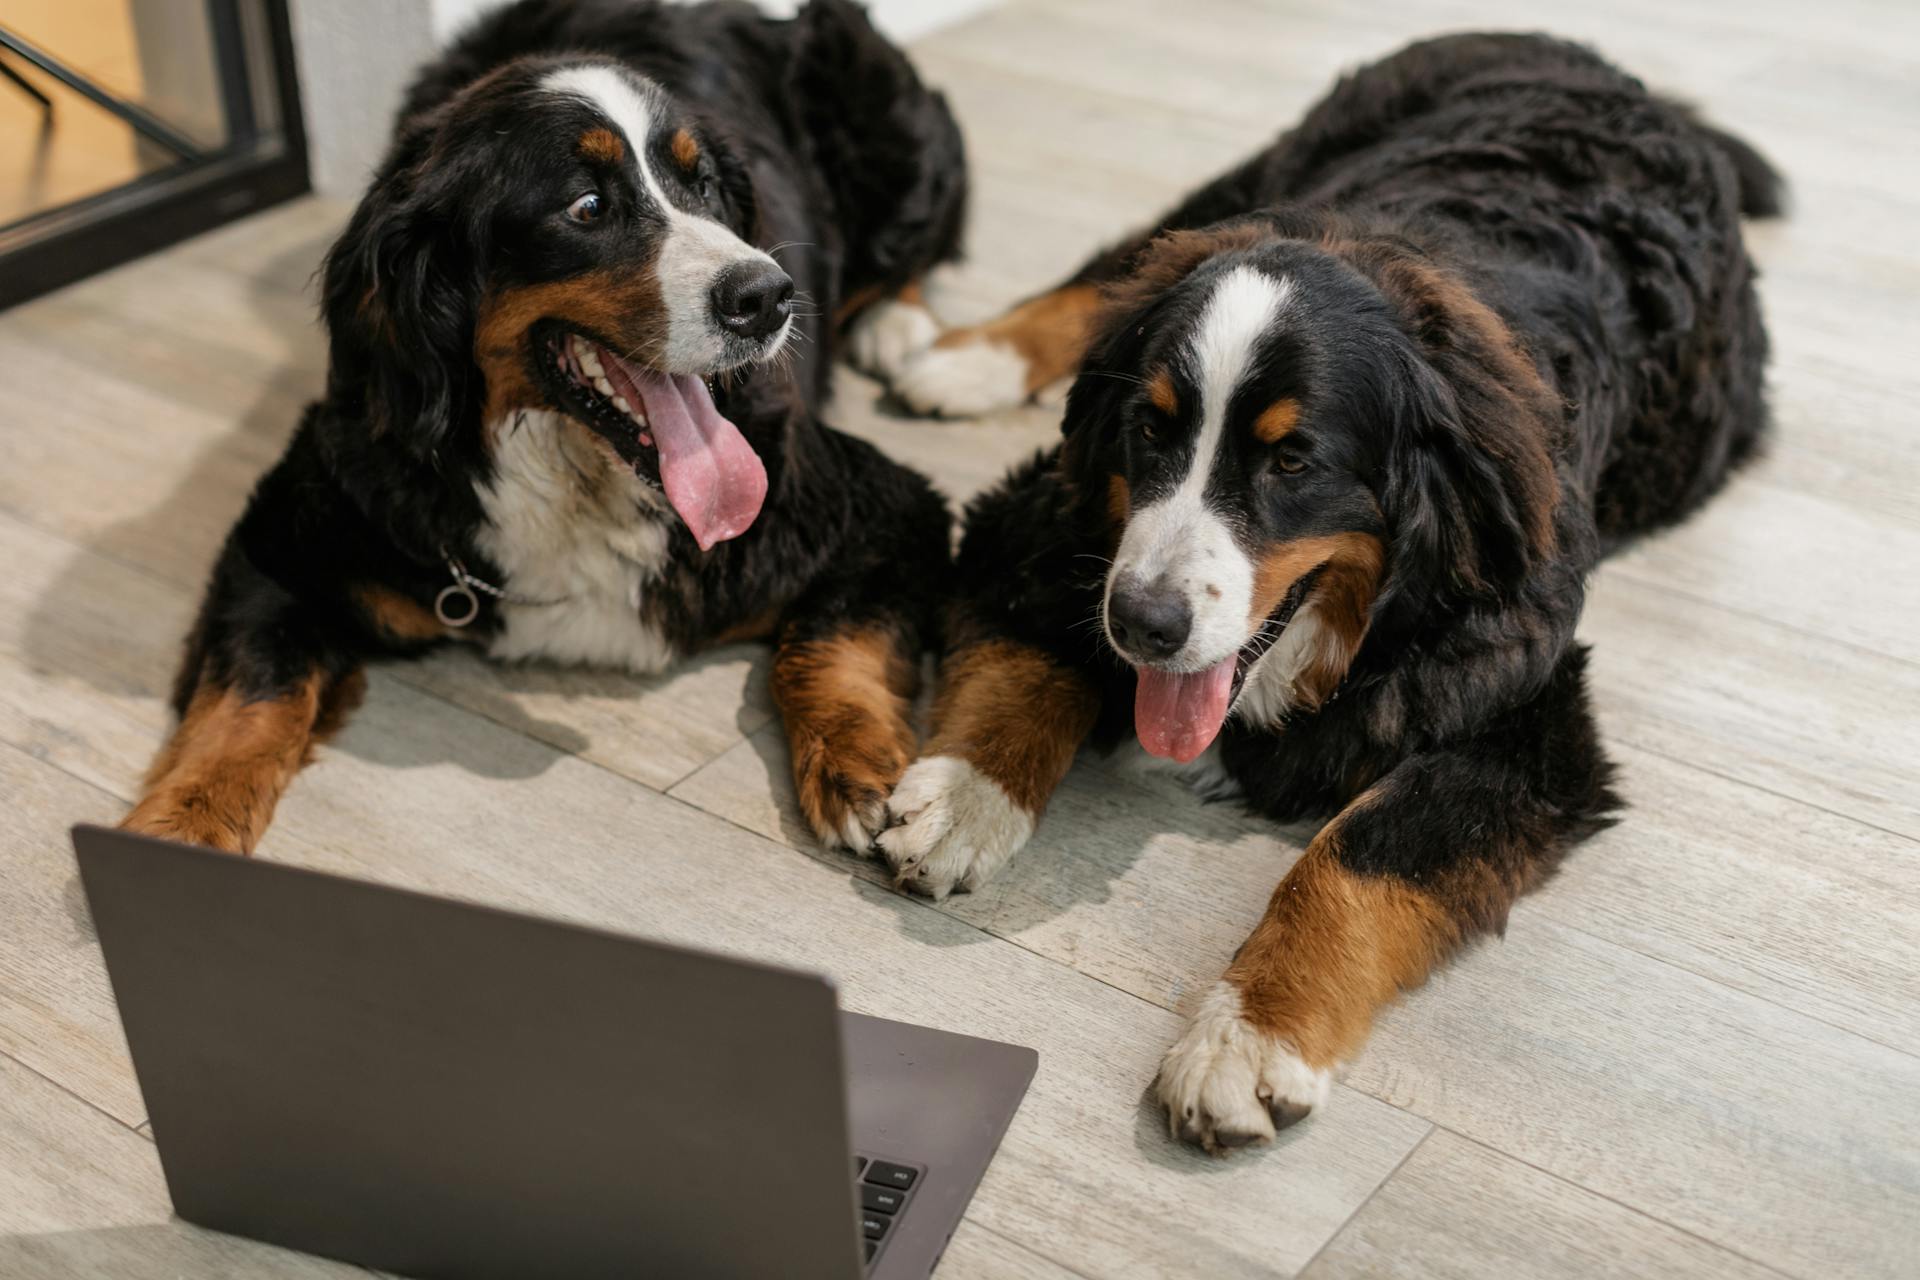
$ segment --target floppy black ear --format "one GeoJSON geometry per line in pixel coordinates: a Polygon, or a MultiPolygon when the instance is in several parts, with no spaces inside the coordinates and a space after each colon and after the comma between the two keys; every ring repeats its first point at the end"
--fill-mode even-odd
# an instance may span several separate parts
{"type": "Polygon", "coordinates": [[[1409,341],[1390,356],[1383,409],[1390,431],[1382,505],[1392,526],[1395,591],[1430,591],[1448,588],[1468,594],[1504,594],[1517,586],[1537,560],[1554,550],[1553,513],[1559,494],[1550,446],[1561,426],[1560,407],[1504,324],[1460,284],[1422,264],[1376,278],[1399,313],[1409,341]]]}
{"type": "Polygon", "coordinates": [[[1392,434],[1382,504],[1393,531],[1393,565],[1402,589],[1416,583],[1426,590],[1448,587],[1471,594],[1507,591],[1524,576],[1536,552],[1530,483],[1519,481],[1509,469],[1519,460],[1500,457],[1485,447],[1466,417],[1479,410],[1504,411],[1506,406],[1463,404],[1461,394],[1418,355],[1410,355],[1389,396],[1388,415],[1392,434]]]}
{"type": "Polygon", "coordinates": [[[1371,280],[1400,331],[1382,350],[1381,412],[1389,433],[1381,501],[1392,530],[1392,567],[1386,594],[1401,598],[1503,595],[1517,588],[1536,563],[1554,552],[1559,483],[1553,460],[1555,444],[1565,430],[1564,409],[1509,326],[1461,280],[1406,240],[1347,227],[1326,234],[1322,245],[1371,280]]]}
{"type": "Polygon", "coordinates": [[[1141,312],[1121,311],[1109,302],[1095,322],[1095,333],[1068,394],[1060,431],[1069,441],[1069,454],[1094,449],[1112,431],[1123,400],[1140,379],[1140,364],[1153,308],[1141,312]]]}
{"type": "Polygon", "coordinates": [[[481,381],[472,350],[485,253],[484,230],[471,203],[454,198],[461,178],[424,154],[409,162],[408,151],[425,153],[424,142],[411,148],[404,140],[363,198],[348,226],[329,252],[324,266],[323,308],[330,335],[329,398],[336,406],[361,413],[373,433],[394,439],[418,458],[427,458],[480,411],[481,381]]]}
{"type": "Polygon", "coordinates": [[[759,243],[759,215],[757,199],[751,176],[745,165],[723,138],[710,128],[707,132],[722,198],[727,209],[730,229],[749,243],[759,243]]]}

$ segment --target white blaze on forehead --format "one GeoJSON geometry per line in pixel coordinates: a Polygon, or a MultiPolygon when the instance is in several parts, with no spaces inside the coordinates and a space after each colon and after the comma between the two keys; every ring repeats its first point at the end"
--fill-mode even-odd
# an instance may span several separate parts
{"type": "Polygon", "coordinates": [[[654,109],[650,94],[621,71],[609,66],[588,64],[565,67],[550,73],[541,81],[542,87],[552,92],[584,101],[624,135],[648,193],[663,206],[667,204],[647,164],[646,145],[651,133],[654,109]]]}
{"type": "Polygon", "coordinates": [[[1185,472],[1173,492],[1138,509],[1130,518],[1108,580],[1108,595],[1123,576],[1144,587],[1157,582],[1185,597],[1193,619],[1187,643],[1165,666],[1175,671],[1202,671],[1238,649],[1248,639],[1254,568],[1225,521],[1207,501],[1207,487],[1219,452],[1233,395],[1250,370],[1264,338],[1283,314],[1292,285],[1244,266],[1229,270],[1214,287],[1185,355],[1187,369],[1197,387],[1199,425],[1185,472]]]}
{"type": "Polygon", "coordinates": [[[1207,453],[1203,464],[1196,467],[1198,482],[1203,486],[1221,435],[1231,399],[1250,367],[1264,337],[1278,319],[1292,291],[1291,281],[1274,279],[1250,267],[1241,266],[1229,271],[1215,287],[1190,345],[1191,368],[1199,390],[1202,424],[1198,450],[1207,453]]]}
{"type": "MultiPolygon", "coordinates": [[[[653,206],[666,219],[667,229],[655,269],[669,318],[667,343],[654,362],[669,373],[706,373],[725,359],[725,346],[712,315],[710,292],[721,271],[741,262],[773,262],[773,258],[736,237],[731,230],[711,218],[687,213],[668,198],[650,164],[648,145],[655,114],[655,98],[645,87],[617,68],[595,64],[569,66],[548,74],[541,83],[546,90],[585,101],[625,136],[642,187],[653,206]]],[[[761,356],[769,359],[785,341],[790,324],[761,356]]]]}

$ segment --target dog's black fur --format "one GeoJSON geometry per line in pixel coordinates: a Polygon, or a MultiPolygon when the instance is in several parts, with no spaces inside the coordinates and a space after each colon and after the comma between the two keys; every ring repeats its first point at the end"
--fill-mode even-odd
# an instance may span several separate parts
{"type": "MultiPolygon", "coordinates": [[[[1105,302],[1066,408],[1063,440],[968,508],[950,662],[985,642],[1031,646],[1098,698],[1097,737],[1112,743],[1133,733],[1136,668],[1115,636],[1107,566],[1133,516],[1171,488],[1189,457],[1196,395],[1178,357],[1216,283],[1239,267],[1291,285],[1288,304],[1235,394],[1207,495],[1250,561],[1298,565],[1270,614],[1253,619],[1239,674],[1315,599],[1341,653],[1303,674],[1286,713],[1249,722],[1240,707],[1218,735],[1219,765],[1253,807],[1280,820],[1333,817],[1227,975],[1251,1027],[1323,1071],[1356,1048],[1370,1004],[1419,979],[1451,946],[1504,925],[1509,902],[1618,807],[1584,687],[1585,649],[1573,640],[1589,573],[1609,550],[1685,516],[1721,485],[1763,438],[1766,341],[1739,218],[1779,211],[1779,181],[1756,152],[1661,99],[1584,48],[1540,36],[1464,35],[1418,44],[1342,80],[1294,130],[1179,205],[1150,232],[1096,256],[1067,285],[1100,285],[1105,302]],[[1356,901],[1421,902],[1356,934],[1330,907],[1307,909],[1333,877],[1356,901]],[[1278,401],[1298,422],[1275,442],[1259,438],[1251,419],[1278,401]],[[1312,539],[1357,552],[1350,562],[1294,553],[1312,539]],[[1387,940],[1421,962],[1372,969],[1387,940]]],[[[1231,1056],[1222,1044],[1181,1043],[1160,1083],[1176,1131],[1213,1149],[1261,1137],[1311,1104],[1272,1091],[1240,1108],[1205,1101],[1193,1064],[1231,1056]]]]}
{"type": "MultiPolygon", "coordinates": [[[[569,330],[630,351],[665,341],[667,303],[651,274],[671,211],[649,203],[633,152],[645,152],[678,214],[715,221],[751,246],[773,250],[799,290],[785,360],[715,371],[712,397],[764,462],[769,484],[763,509],[747,533],[702,552],[686,525],[667,518],[665,560],[636,603],[640,618],[681,655],[734,637],[774,635],[784,654],[854,632],[908,663],[930,636],[931,595],[949,561],[949,515],[923,479],[818,420],[846,302],[891,293],[958,251],[966,192],[960,137],[946,105],[847,0],[814,0],[793,20],[772,20],[735,0],[692,6],[625,0],[524,0],[484,19],[420,75],[406,97],[389,153],[324,266],[323,309],[331,346],[326,395],[309,409],[279,463],[263,478],[219,558],[174,694],[183,729],[162,756],[131,826],[233,848],[251,848],[283,778],[356,698],[363,662],[415,655],[455,637],[487,644],[501,629],[499,602],[481,592],[478,616],[456,634],[432,616],[453,560],[489,584],[502,578],[477,541],[499,441],[489,427],[531,410],[559,410],[613,452],[593,466],[626,465],[657,486],[657,459],[608,421],[621,416],[568,383],[553,361],[569,330]],[[655,129],[648,138],[612,137],[591,103],[559,100],[542,83],[558,69],[607,66],[651,96],[655,129]],[[278,766],[246,784],[244,725],[269,723],[278,766]],[[590,225],[571,216],[569,202],[589,188],[605,197],[590,225]]],[[[868,750],[854,728],[816,726],[822,804],[876,804],[837,763],[868,750]]]]}

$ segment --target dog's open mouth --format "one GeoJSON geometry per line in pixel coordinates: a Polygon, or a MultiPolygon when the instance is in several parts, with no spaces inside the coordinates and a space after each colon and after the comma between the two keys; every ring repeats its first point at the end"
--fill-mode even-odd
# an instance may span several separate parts
{"type": "Polygon", "coordinates": [[[1187,764],[1203,753],[1218,735],[1256,662],[1275,645],[1309,594],[1322,569],[1317,567],[1300,576],[1252,636],[1234,653],[1198,672],[1172,672],[1149,667],[1137,667],[1135,730],[1142,747],[1152,754],[1187,764]]]}
{"type": "Polygon", "coordinates": [[[768,486],[765,466],[734,424],[720,414],[702,377],[663,374],[622,357],[586,334],[552,326],[539,340],[541,370],[560,407],[598,433],[637,474],[651,478],[655,472],[666,496],[703,550],[744,533],[759,514],[768,486]]]}

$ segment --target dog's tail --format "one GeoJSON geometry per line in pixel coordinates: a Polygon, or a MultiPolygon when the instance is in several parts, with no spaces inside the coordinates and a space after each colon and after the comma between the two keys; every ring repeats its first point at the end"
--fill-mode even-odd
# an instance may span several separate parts
{"type": "Polygon", "coordinates": [[[1740,213],[1745,217],[1758,219],[1784,216],[1786,209],[1786,182],[1776,168],[1753,146],[1737,136],[1705,122],[1694,109],[1683,104],[1675,104],[1681,112],[1715,149],[1727,158],[1735,172],[1738,185],[1740,213]]]}
{"type": "Polygon", "coordinates": [[[1785,211],[1786,184],[1779,172],[1757,149],[1733,134],[1708,125],[1701,125],[1702,132],[1732,163],[1738,178],[1741,214],[1750,218],[1769,218],[1782,216],[1785,211]]]}

